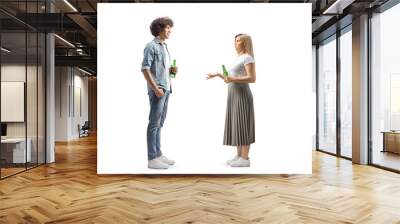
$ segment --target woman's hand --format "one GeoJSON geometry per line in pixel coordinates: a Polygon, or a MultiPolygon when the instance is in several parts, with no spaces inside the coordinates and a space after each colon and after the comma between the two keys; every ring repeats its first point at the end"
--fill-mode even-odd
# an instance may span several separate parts
{"type": "Polygon", "coordinates": [[[233,78],[231,76],[228,76],[224,77],[225,84],[226,83],[228,83],[233,82],[233,78]]]}
{"type": "Polygon", "coordinates": [[[218,76],[219,76],[219,73],[211,73],[207,74],[206,80],[207,78],[207,80],[218,76]]]}

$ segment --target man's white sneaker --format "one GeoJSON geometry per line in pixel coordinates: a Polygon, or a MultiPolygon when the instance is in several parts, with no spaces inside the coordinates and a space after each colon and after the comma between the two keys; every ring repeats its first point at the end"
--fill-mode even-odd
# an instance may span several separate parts
{"type": "Polygon", "coordinates": [[[156,159],[158,159],[162,162],[166,164],[171,166],[175,164],[175,161],[171,160],[173,159],[168,159],[168,158],[164,156],[161,156],[156,159]]]}
{"type": "Polygon", "coordinates": [[[168,164],[164,163],[160,160],[157,158],[153,159],[148,161],[148,168],[153,169],[167,169],[169,168],[168,164]]]}
{"type": "Polygon", "coordinates": [[[157,158],[158,159],[162,162],[169,165],[174,165],[175,163],[175,161],[174,161],[170,159],[169,159],[163,155],[157,158]]]}
{"type": "Polygon", "coordinates": [[[250,165],[250,159],[247,159],[247,160],[241,157],[238,158],[238,159],[231,162],[230,165],[230,166],[235,167],[249,167],[250,165]]]}
{"type": "Polygon", "coordinates": [[[231,163],[232,162],[238,159],[240,156],[236,155],[235,157],[229,160],[227,160],[227,164],[230,165],[231,163]]]}

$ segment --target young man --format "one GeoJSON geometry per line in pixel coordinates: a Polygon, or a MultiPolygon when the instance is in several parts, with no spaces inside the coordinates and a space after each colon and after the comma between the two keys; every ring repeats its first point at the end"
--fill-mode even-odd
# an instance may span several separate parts
{"type": "Polygon", "coordinates": [[[151,24],[150,29],[152,34],[155,38],[147,44],[144,50],[144,56],[141,69],[147,82],[150,105],[149,123],[147,129],[148,162],[148,168],[155,169],[167,169],[169,166],[174,165],[174,161],[169,159],[162,154],[160,142],[161,134],[161,129],[166,117],[169,96],[172,91],[169,73],[177,74],[177,66],[171,67],[170,63],[171,59],[165,40],[169,38],[173,25],[173,21],[167,17],[156,18],[151,24]]]}

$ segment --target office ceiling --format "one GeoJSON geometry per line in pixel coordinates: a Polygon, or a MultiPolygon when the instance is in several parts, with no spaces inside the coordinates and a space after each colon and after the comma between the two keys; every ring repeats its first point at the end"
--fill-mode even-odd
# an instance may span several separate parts
{"type": "MultiPolygon", "coordinates": [[[[1,28],[3,32],[7,32],[16,33],[26,29],[26,27],[40,31],[54,32],[64,39],[73,44],[75,47],[56,37],[56,65],[85,66],[89,69],[96,72],[97,42],[97,3],[120,3],[165,2],[186,2],[183,0],[177,0],[173,1],[163,0],[154,1],[142,0],[50,0],[53,13],[47,13],[51,10],[45,8],[45,0],[29,2],[14,0],[0,0],[0,14],[1,28]]],[[[351,17],[367,10],[371,10],[379,6],[388,1],[388,0],[253,0],[247,1],[239,0],[227,1],[221,0],[217,1],[209,0],[196,0],[191,2],[233,2],[274,3],[312,3],[312,31],[313,43],[320,41],[335,32],[337,21],[342,19],[341,26],[346,26],[346,21],[351,22],[351,17]]],[[[19,42],[19,38],[11,39],[19,42]]]]}

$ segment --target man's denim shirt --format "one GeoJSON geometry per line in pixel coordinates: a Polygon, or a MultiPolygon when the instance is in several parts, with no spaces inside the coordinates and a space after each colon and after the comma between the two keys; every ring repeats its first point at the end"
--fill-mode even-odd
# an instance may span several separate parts
{"type": "MultiPolygon", "coordinates": [[[[164,90],[168,89],[167,87],[167,82],[166,78],[167,78],[166,74],[169,74],[169,68],[166,68],[165,61],[165,55],[162,43],[158,38],[154,38],[152,41],[147,44],[144,50],[144,55],[142,63],[142,71],[146,69],[150,70],[153,78],[157,85],[164,89],[164,90]]],[[[147,84],[148,88],[148,92],[152,91],[152,90],[149,84],[147,84]]],[[[164,41],[166,47],[168,55],[169,53],[167,46],[164,41]]],[[[171,87],[170,89],[171,93],[172,91],[171,87]]]]}

